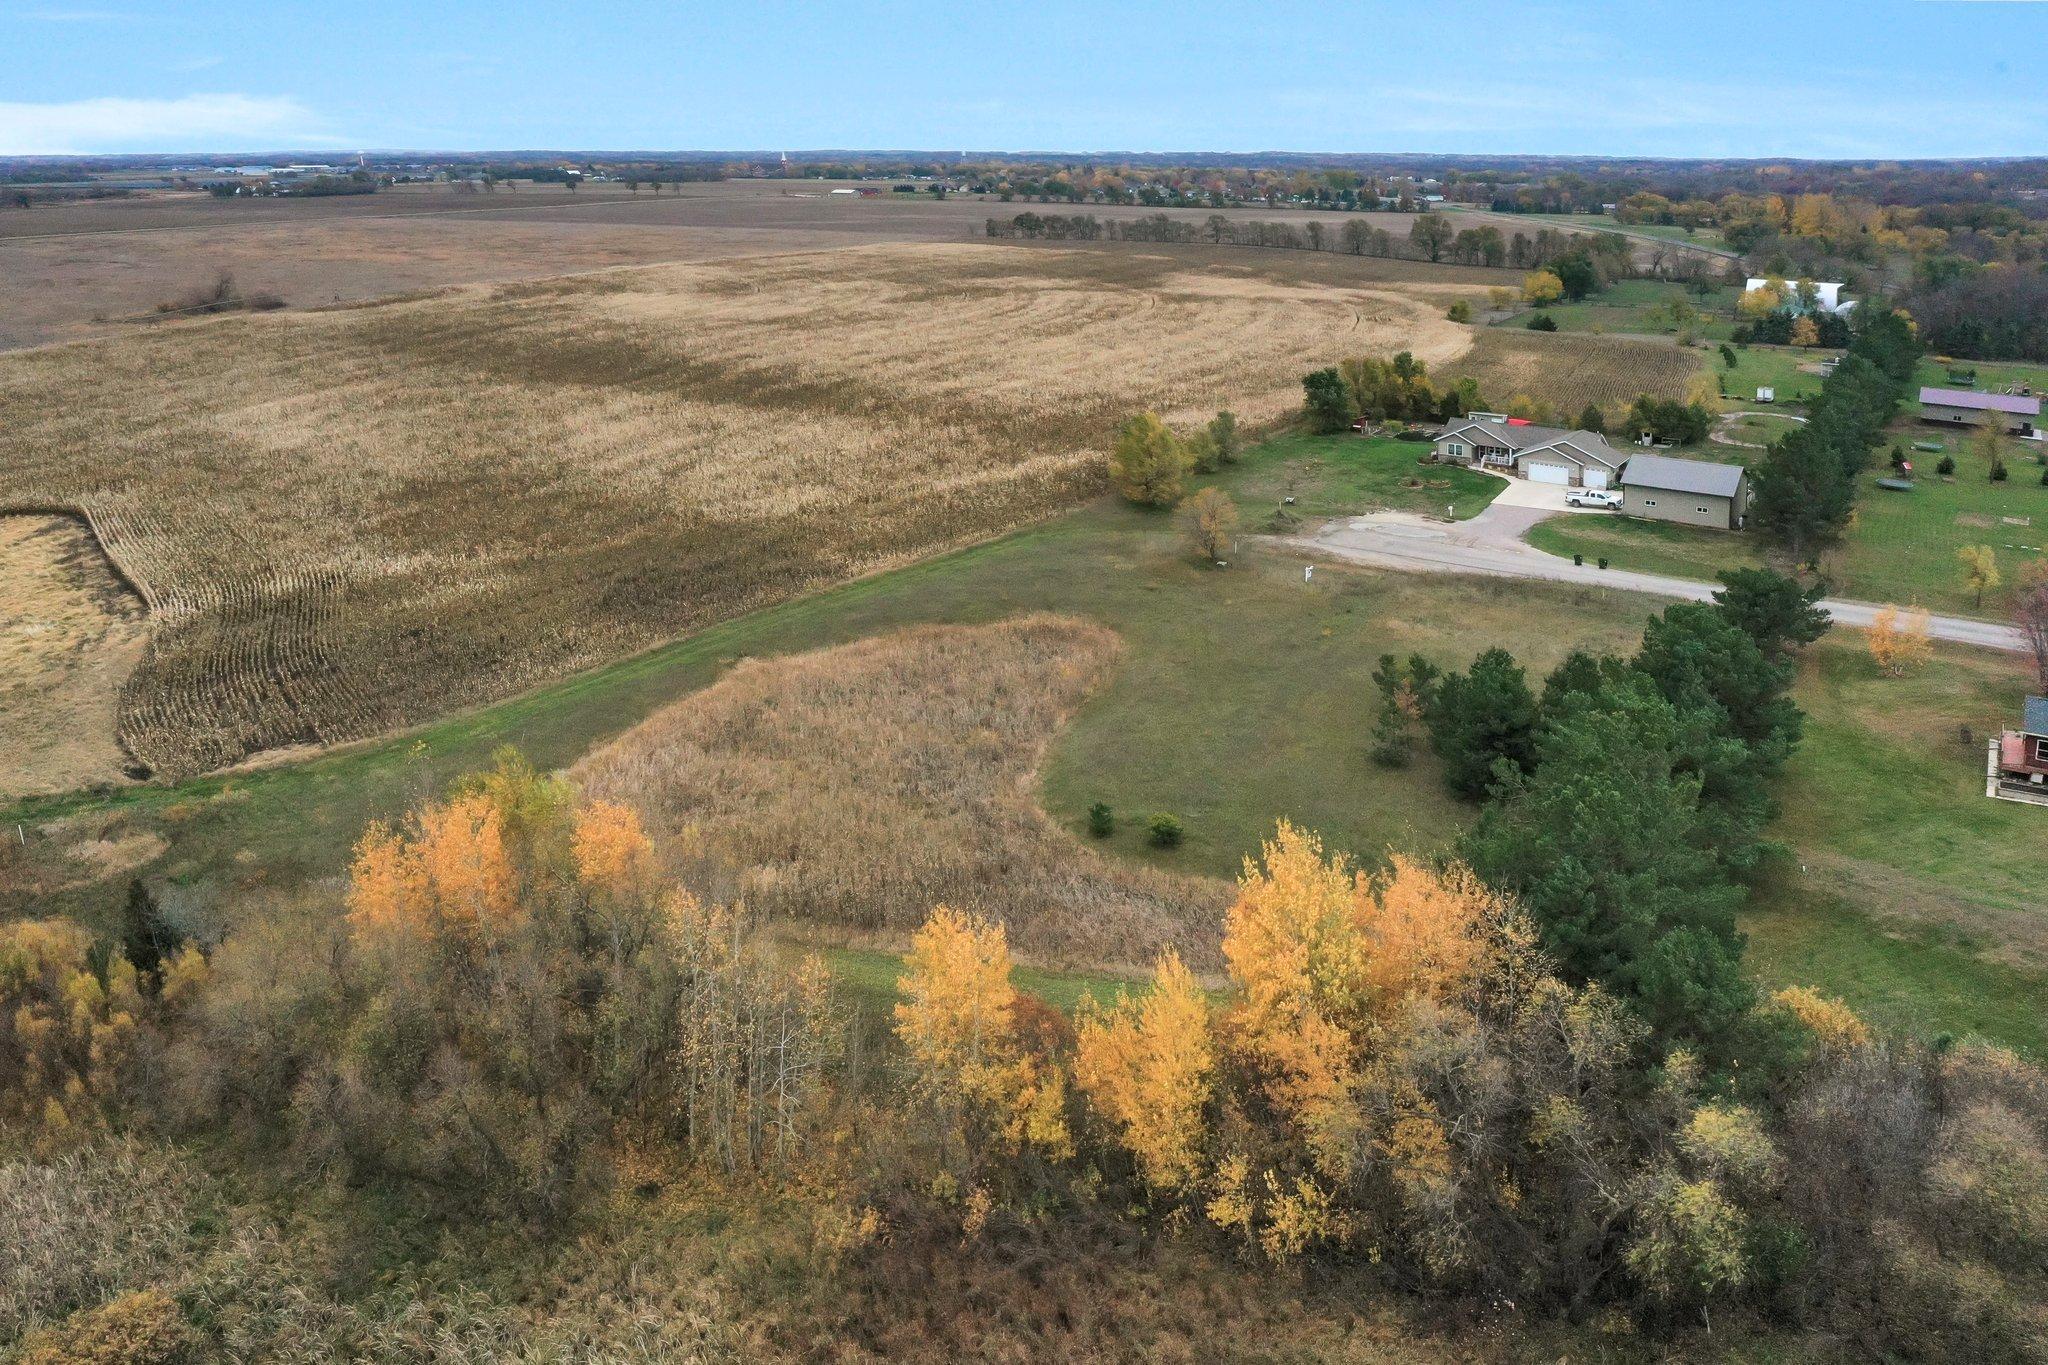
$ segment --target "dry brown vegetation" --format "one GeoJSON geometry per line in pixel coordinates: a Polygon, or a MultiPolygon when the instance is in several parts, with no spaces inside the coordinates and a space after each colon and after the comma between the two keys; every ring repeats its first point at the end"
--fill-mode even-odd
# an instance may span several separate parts
{"type": "Polygon", "coordinates": [[[143,608],[112,573],[87,529],[73,517],[37,515],[0,517],[0,671],[0,798],[119,780],[125,762],[114,738],[120,688],[144,650],[145,628],[143,608]]]}
{"type": "MultiPolygon", "coordinates": [[[[202,193],[147,193],[124,199],[82,200],[0,215],[0,348],[22,347],[133,329],[158,303],[221,271],[232,272],[246,289],[274,292],[295,307],[326,306],[471,283],[525,280],[587,270],[901,242],[980,240],[986,218],[1034,207],[960,195],[939,202],[926,195],[835,196],[821,183],[741,180],[630,193],[619,185],[587,185],[573,196],[555,185],[463,194],[445,186],[402,186],[367,196],[222,200],[202,193]]],[[[1348,287],[1375,280],[1514,284],[1518,273],[1324,254],[1277,266],[1271,258],[1308,258],[1309,252],[1179,248],[1190,264],[1219,262],[1348,287]]],[[[1325,215],[1235,208],[1226,217],[1308,221],[1325,215]]],[[[1097,206],[1089,211],[1106,220],[1151,214],[1150,209],[1097,206]]],[[[1368,214],[1374,224],[1405,235],[1411,217],[1368,214]]],[[[1200,222],[1204,211],[1176,210],[1170,215],[1200,222]]],[[[1103,243],[1093,249],[1121,251],[1123,243],[1103,243]]]]}
{"type": "Polygon", "coordinates": [[[1700,352],[1658,342],[1572,333],[1538,333],[1520,329],[1487,328],[1475,332],[1471,348],[1442,372],[1450,377],[1472,376],[1490,402],[1505,404],[1511,396],[1526,395],[1549,404],[1558,413],[1568,418],[1590,403],[1609,409],[1625,408],[1640,394],[1676,399],[1685,398],[1688,384],[1704,363],[1700,352]]]}
{"type": "Polygon", "coordinates": [[[1466,345],[1467,333],[1393,288],[1305,289],[1243,274],[1186,268],[1172,255],[961,246],[893,247],[615,272],[325,313],[213,318],[95,344],[23,352],[0,361],[0,485],[13,500],[80,509],[152,608],[152,647],[123,695],[120,738],[159,772],[185,775],[273,747],[353,738],[480,702],[761,605],[1008,529],[1093,493],[1113,424],[1143,406],[1187,422],[1227,405],[1253,423],[1292,409],[1302,371],[1335,355],[1407,348],[1438,364],[1466,345]]]}
{"type": "Polygon", "coordinates": [[[924,627],[802,656],[745,663],[722,682],[649,718],[572,770],[587,797],[631,803],[651,828],[681,835],[738,872],[745,900],[770,917],[859,932],[907,936],[939,902],[1003,920],[1018,946],[1048,961],[1135,965],[1171,945],[1195,962],[1214,963],[1227,886],[1106,860],[1049,821],[1033,798],[1031,774],[1046,743],[1114,664],[1119,642],[1109,630],[1072,619],[1037,614],[994,625],[924,627]]]}

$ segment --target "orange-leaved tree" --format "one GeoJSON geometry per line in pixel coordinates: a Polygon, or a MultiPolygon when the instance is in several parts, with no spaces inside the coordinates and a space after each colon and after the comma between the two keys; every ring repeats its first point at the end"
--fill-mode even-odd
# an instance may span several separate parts
{"type": "Polygon", "coordinates": [[[1502,902],[1461,865],[1439,872],[1397,854],[1378,876],[1357,872],[1342,853],[1326,859],[1318,836],[1281,821],[1274,839],[1263,844],[1261,863],[1246,862],[1239,893],[1226,918],[1224,952],[1233,979],[1243,991],[1233,1030],[1273,1104],[1295,1125],[1319,1171],[1333,1177],[1348,1168],[1362,1134],[1355,1100],[1369,1034],[1416,1000],[1446,1000],[1461,992],[1493,964],[1493,944],[1506,911],[1502,902]]]}

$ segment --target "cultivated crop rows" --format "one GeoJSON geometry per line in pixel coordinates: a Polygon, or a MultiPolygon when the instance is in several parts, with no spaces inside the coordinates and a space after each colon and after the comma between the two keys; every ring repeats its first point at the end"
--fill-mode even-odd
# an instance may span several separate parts
{"type": "Polygon", "coordinates": [[[171,776],[202,771],[268,748],[357,737],[483,701],[767,603],[1013,527],[1097,490],[1100,454],[1117,420],[1146,405],[1188,421],[1229,405],[1254,422],[1294,406],[1301,372],[1344,355],[1409,349],[1436,365],[1459,353],[1469,334],[1396,286],[1310,288],[1138,254],[928,244],[633,270],[318,313],[211,319],[124,338],[0,357],[0,503],[81,509],[152,606],[152,648],[124,691],[120,737],[135,756],[171,776]]]}

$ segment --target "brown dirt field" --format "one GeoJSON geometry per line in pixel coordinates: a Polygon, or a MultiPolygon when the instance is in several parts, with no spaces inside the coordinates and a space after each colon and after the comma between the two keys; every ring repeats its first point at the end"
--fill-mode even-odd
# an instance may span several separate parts
{"type": "Polygon", "coordinates": [[[1113,632],[1078,620],[1036,614],[993,625],[925,627],[809,654],[745,663],[713,687],[662,710],[577,764],[571,775],[588,795],[632,804],[650,827],[735,870],[746,902],[771,918],[839,931],[906,937],[938,903],[1003,920],[1017,948],[1055,965],[1144,967],[1168,945],[1202,966],[1215,965],[1227,884],[1109,861],[1050,822],[1033,799],[1031,776],[1047,743],[1109,672],[1121,647],[1113,632]]]}
{"type": "Polygon", "coordinates": [[[181,776],[282,746],[353,739],[499,697],[751,609],[1012,528],[1095,494],[1114,425],[1148,405],[1184,423],[1228,405],[1254,424],[1294,409],[1301,372],[1344,355],[1410,349],[1435,368],[1460,353],[1473,334],[1399,286],[1277,283],[1279,251],[1250,266],[1171,250],[1065,251],[964,244],[894,246],[632,270],[450,293],[353,309],[181,321],[99,342],[0,355],[0,498],[89,510],[108,552],[151,602],[152,648],[123,693],[119,734],[129,751],[160,772],[181,776]]]}
{"type": "MultiPolygon", "coordinates": [[[[893,241],[979,240],[985,218],[1050,207],[976,197],[834,196],[824,184],[739,180],[634,196],[614,186],[473,194],[407,186],[370,196],[220,201],[205,195],[167,194],[0,212],[0,287],[10,304],[0,315],[0,350],[134,330],[156,307],[230,271],[246,292],[272,292],[294,308],[348,303],[469,283],[514,281],[608,267],[825,249],[893,241]]],[[[1441,282],[1447,285],[1513,283],[1519,273],[1317,253],[1187,246],[1171,248],[1195,261],[1237,264],[1259,258],[1261,274],[1344,286],[1369,281],[1441,282]]],[[[1232,209],[1225,216],[1336,223],[1349,215],[1232,209]]],[[[1373,224],[1405,234],[1410,216],[1371,214],[1373,224]]],[[[1096,207],[1086,210],[1106,219],[1138,217],[1150,209],[1096,207]]],[[[1086,249],[1155,251],[1140,244],[1098,243],[1086,249]]],[[[1168,216],[1199,222],[1207,211],[1174,209],[1168,216]]]]}
{"type": "Polygon", "coordinates": [[[143,609],[111,571],[90,532],[74,518],[61,516],[0,516],[0,707],[0,799],[123,780],[126,758],[114,740],[120,690],[142,655],[146,633],[143,609]]]}

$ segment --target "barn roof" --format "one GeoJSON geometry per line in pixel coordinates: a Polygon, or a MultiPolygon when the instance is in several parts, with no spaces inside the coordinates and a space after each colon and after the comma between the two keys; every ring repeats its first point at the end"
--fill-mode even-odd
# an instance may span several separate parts
{"type": "Polygon", "coordinates": [[[1623,487],[1641,487],[1732,498],[1739,490],[1745,471],[1740,465],[1674,458],[1649,454],[1637,454],[1629,457],[1622,473],[1623,487]]]}
{"type": "Polygon", "coordinates": [[[1934,387],[1921,387],[1920,402],[2029,416],[2040,415],[2041,403],[2039,398],[2014,395],[1981,393],[1973,391],[1934,387]]]}

